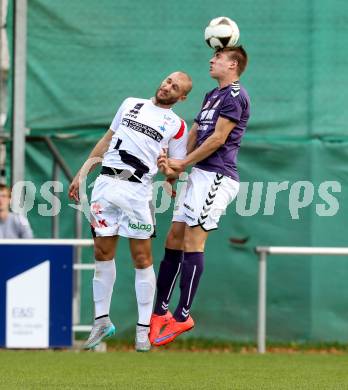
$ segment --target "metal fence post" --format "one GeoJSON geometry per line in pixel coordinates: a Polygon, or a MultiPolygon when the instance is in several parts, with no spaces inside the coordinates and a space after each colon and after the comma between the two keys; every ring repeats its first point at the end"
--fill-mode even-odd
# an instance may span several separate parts
{"type": "Polygon", "coordinates": [[[266,353],[266,276],[267,262],[266,264],[267,255],[265,251],[261,251],[259,254],[259,273],[258,278],[259,276],[258,297],[258,315],[257,334],[257,338],[258,352],[262,354],[266,353]]]}
{"type": "MultiPolygon", "coordinates": [[[[59,214],[58,210],[59,206],[59,199],[55,196],[54,198],[53,196],[52,209],[52,214],[53,212],[52,221],[52,238],[59,238],[59,214]]],[[[52,181],[57,182],[59,178],[59,166],[56,160],[57,159],[54,159],[53,164],[52,181]]]]}
{"type": "Polygon", "coordinates": [[[25,110],[26,106],[26,68],[27,28],[27,0],[18,0],[14,2],[14,30],[13,81],[13,103],[12,138],[12,186],[19,181],[24,180],[25,174],[25,144],[26,122],[26,114],[25,110]]]}

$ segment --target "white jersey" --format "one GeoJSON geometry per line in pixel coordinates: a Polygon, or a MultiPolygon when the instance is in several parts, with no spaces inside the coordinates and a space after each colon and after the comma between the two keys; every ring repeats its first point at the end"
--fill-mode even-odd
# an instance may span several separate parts
{"type": "Polygon", "coordinates": [[[131,171],[137,177],[151,179],[157,172],[157,159],[163,149],[167,149],[169,157],[177,159],[184,159],[186,156],[186,151],[188,135],[186,123],[171,110],[155,106],[151,99],[127,98],[122,104],[116,114],[110,127],[114,133],[108,150],[104,155],[103,166],[131,171]]]}

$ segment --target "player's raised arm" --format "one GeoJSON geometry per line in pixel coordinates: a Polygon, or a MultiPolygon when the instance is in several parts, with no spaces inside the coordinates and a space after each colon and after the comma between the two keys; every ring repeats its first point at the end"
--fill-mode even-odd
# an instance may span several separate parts
{"type": "Polygon", "coordinates": [[[69,197],[73,199],[78,202],[79,200],[79,187],[82,181],[90,172],[94,170],[96,166],[100,164],[105,153],[108,149],[111,141],[114,134],[117,130],[120,125],[121,121],[122,114],[125,109],[125,107],[128,99],[125,99],[117,111],[110,126],[108,130],[95,146],[86,160],[74,178],[70,186],[68,191],[69,197]]]}
{"type": "Polygon", "coordinates": [[[187,152],[188,154],[192,152],[196,147],[197,141],[197,134],[198,124],[195,122],[194,122],[189,132],[188,133],[187,152]]]}
{"type": "Polygon", "coordinates": [[[79,200],[79,188],[80,184],[83,179],[83,176],[85,176],[90,172],[95,169],[96,166],[101,163],[104,154],[108,148],[113,135],[113,132],[110,128],[98,142],[93,149],[87,159],[84,163],[79,171],[78,171],[69,187],[69,191],[68,193],[70,198],[78,202],[79,200]],[[83,175],[80,174],[83,172],[83,175]]]}
{"type": "Polygon", "coordinates": [[[197,148],[190,153],[185,159],[181,160],[169,159],[169,166],[173,169],[180,172],[186,169],[188,166],[193,165],[211,155],[225,143],[228,136],[233,129],[237,124],[228,119],[221,117],[219,117],[216,124],[215,131],[197,148]]]}

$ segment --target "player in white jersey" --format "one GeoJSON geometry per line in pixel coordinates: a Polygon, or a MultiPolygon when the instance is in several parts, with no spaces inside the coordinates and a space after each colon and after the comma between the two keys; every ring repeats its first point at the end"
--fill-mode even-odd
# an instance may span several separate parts
{"type": "Polygon", "coordinates": [[[103,157],[101,173],[96,180],[91,197],[91,226],[94,239],[95,261],[96,266],[93,281],[93,291],[95,314],[95,322],[91,333],[85,345],[87,349],[93,348],[105,338],[115,333],[115,328],[109,317],[111,298],[116,276],[116,268],[114,259],[119,235],[129,238],[131,254],[135,269],[135,286],[139,317],[136,329],[136,348],[139,352],[151,349],[148,336],[156,283],[152,262],[151,243],[150,238],[154,232],[154,223],[150,205],[152,194],[152,179],[157,171],[157,159],[165,149],[172,158],[183,159],[186,155],[187,131],[186,124],[170,109],[176,102],[185,100],[192,87],[191,78],[184,72],[174,72],[163,81],[152,99],[129,98],[124,101],[117,112],[108,131],[97,144],[71,184],[69,190],[69,196],[79,202],[79,189],[84,176],[96,165],[95,161],[103,157]]]}

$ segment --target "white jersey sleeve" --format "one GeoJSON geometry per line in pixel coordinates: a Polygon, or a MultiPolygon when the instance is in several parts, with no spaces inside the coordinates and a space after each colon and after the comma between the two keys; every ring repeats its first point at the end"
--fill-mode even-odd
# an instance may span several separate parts
{"type": "Polygon", "coordinates": [[[175,159],[179,159],[181,160],[185,158],[187,154],[187,149],[188,135],[187,126],[185,122],[186,121],[181,120],[181,124],[179,130],[169,142],[168,145],[168,156],[171,158],[175,159]]]}
{"type": "Polygon", "coordinates": [[[126,105],[128,99],[125,99],[122,103],[117,112],[110,126],[110,129],[114,132],[116,132],[120,125],[121,121],[122,114],[125,109],[126,105]]]}

